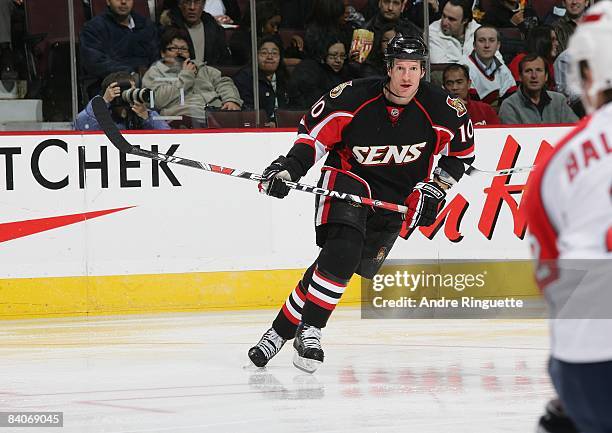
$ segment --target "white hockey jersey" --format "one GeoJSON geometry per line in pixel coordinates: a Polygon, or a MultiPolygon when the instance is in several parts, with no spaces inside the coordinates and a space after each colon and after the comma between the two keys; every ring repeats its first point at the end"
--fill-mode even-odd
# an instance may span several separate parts
{"type": "Polygon", "coordinates": [[[591,116],[584,119],[555,148],[545,161],[538,166],[529,183],[525,199],[533,250],[539,262],[536,277],[542,288],[551,310],[551,350],[554,357],[565,362],[596,362],[612,360],[612,103],[607,103],[591,116]]]}
{"type": "MultiPolygon", "coordinates": [[[[481,26],[474,19],[466,25],[463,44],[456,38],[452,36],[444,34],[441,27],[441,20],[437,20],[430,24],[429,29],[429,47],[430,63],[434,64],[449,63],[459,63],[473,51],[474,47],[474,33],[481,26]]],[[[503,61],[503,57],[498,49],[495,56],[501,61],[503,61]]]]}
{"type": "Polygon", "coordinates": [[[501,62],[497,57],[494,60],[497,67],[495,71],[492,75],[487,75],[474,56],[477,55],[473,52],[462,59],[462,63],[469,68],[469,72],[472,83],[469,91],[472,98],[490,104],[496,103],[498,99],[517,90],[516,82],[510,70],[505,63],[501,62]]]}

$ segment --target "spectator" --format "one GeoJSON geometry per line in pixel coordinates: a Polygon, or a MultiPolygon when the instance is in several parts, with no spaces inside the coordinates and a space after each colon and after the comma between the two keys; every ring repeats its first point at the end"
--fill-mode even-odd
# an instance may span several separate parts
{"type": "Polygon", "coordinates": [[[204,10],[215,18],[220,25],[238,23],[241,17],[240,8],[236,0],[205,0],[204,10]]]}
{"type": "Polygon", "coordinates": [[[157,33],[154,24],[147,18],[133,12],[133,0],[107,0],[108,7],[105,13],[97,16],[86,22],[80,36],[81,61],[85,72],[89,75],[102,79],[113,72],[122,71],[136,72],[142,74],[158,57],[157,33]]]}
{"type": "MultiPolygon", "coordinates": [[[[119,129],[125,129],[129,130],[136,129],[170,129],[166,121],[154,119],[159,115],[156,111],[148,109],[145,105],[137,102],[130,104],[122,100],[121,93],[121,87],[129,85],[135,89],[135,82],[132,74],[126,71],[120,71],[114,72],[105,77],[101,85],[101,93],[103,98],[111,112],[112,117],[119,129]]],[[[75,129],[80,130],[101,130],[100,126],[93,112],[92,105],[90,100],[84,110],[78,113],[75,123],[75,129]]]]}
{"type": "Polygon", "coordinates": [[[365,18],[361,12],[357,11],[353,5],[352,6],[349,0],[343,0],[344,5],[345,9],[344,17],[344,21],[348,24],[354,29],[359,28],[363,28],[365,25],[365,18]]]}
{"type": "Polygon", "coordinates": [[[366,24],[367,29],[375,33],[379,33],[384,25],[388,23],[398,24],[407,29],[410,29],[410,34],[418,35],[422,37],[423,31],[413,23],[406,17],[402,15],[408,0],[379,0],[378,5],[378,11],[366,24]]]}
{"type": "Polygon", "coordinates": [[[311,14],[307,20],[304,41],[304,56],[313,59],[317,59],[319,48],[323,42],[331,37],[338,38],[346,47],[350,46],[353,30],[351,26],[346,24],[345,17],[345,8],[343,0],[313,0],[313,4],[311,14]]]}
{"type": "Polygon", "coordinates": [[[143,85],[154,90],[155,102],[156,106],[161,108],[162,115],[187,115],[191,117],[205,118],[206,109],[239,110],[242,104],[238,91],[231,78],[222,76],[218,69],[193,61],[188,57],[189,53],[188,36],[184,31],[172,28],[165,31],[161,39],[161,60],[152,65],[143,78],[143,85]]]}
{"type": "Polygon", "coordinates": [[[469,54],[473,50],[474,33],[479,26],[473,19],[471,5],[465,0],[449,0],[445,5],[442,11],[442,18],[432,23],[429,27],[429,36],[430,62],[434,64],[439,63],[456,63],[469,54]]]}
{"type": "Polygon", "coordinates": [[[552,26],[556,33],[559,44],[559,53],[566,50],[570,37],[574,32],[576,28],[578,20],[583,16],[589,0],[563,0],[566,10],[565,15],[553,23],[552,26]]]}
{"type": "Polygon", "coordinates": [[[387,68],[384,59],[384,52],[388,43],[397,33],[408,34],[410,31],[392,23],[387,23],[381,28],[380,32],[374,35],[373,48],[366,59],[362,64],[355,61],[350,61],[348,65],[351,75],[355,77],[362,78],[373,76],[386,76],[387,72],[387,68]]]}
{"type": "Polygon", "coordinates": [[[460,98],[466,106],[469,115],[474,125],[484,125],[501,124],[500,120],[494,109],[488,104],[478,101],[472,100],[469,96],[469,90],[471,83],[469,76],[469,70],[465,65],[455,64],[451,64],[444,69],[443,74],[443,87],[455,97],[460,98]]]}
{"type": "MultiPolygon", "coordinates": [[[[424,15],[423,0],[402,0],[403,5],[401,14],[403,18],[409,20],[420,29],[423,27],[424,19],[424,15]]],[[[446,0],[427,0],[429,11],[429,24],[441,18],[441,12],[444,6],[446,0]]],[[[379,9],[380,0],[368,0],[367,6],[364,8],[363,12],[367,20],[371,19],[373,17],[378,13],[379,9]]]]}
{"type": "Polygon", "coordinates": [[[320,53],[316,59],[306,59],[299,63],[294,70],[290,78],[289,85],[289,94],[290,104],[292,108],[301,109],[308,109],[314,104],[321,95],[351,78],[345,64],[347,56],[346,52],[346,48],[340,39],[330,36],[328,40],[323,43],[318,51],[320,53]]]}
{"type": "Polygon", "coordinates": [[[188,41],[190,50],[190,58],[195,60],[196,64],[201,64],[205,62],[210,65],[227,65],[232,63],[231,54],[226,43],[224,29],[218,24],[213,16],[208,13],[203,11],[204,0],[179,0],[178,5],[163,12],[160,18],[160,24],[165,27],[173,27],[182,29],[188,32],[189,37],[188,41]]]}
{"type": "Polygon", "coordinates": [[[521,81],[520,90],[502,102],[499,113],[502,124],[532,124],[555,123],[572,123],[579,120],[567,103],[564,95],[545,89],[548,78],[548,68],[544,58],[536,54],[529,54],[523,58],[519,64],[519,70],[521,81]]]}
{"type": "Polygon", "coordinates": [[[500,34],[500,39],[501,45],[500,49],[504,62],[509,63],[519,53],[525,50],[524,40],[530,29],[539,24],[539,20],[534,10],[526,0],[491,0],[482,19],[480,20],[481,24],[493,26],[498,29],[516,30],[516,32],[506,31],[500,34]]]}
{"type": "MultiPolygon", "coordinates": [[[[258,88],[260,104],[260,107],[265,110],[270,121],[266,126],[275,126],[275,113],[277,108],[287,108],[289,103],[287,90],[288,82],[288,74],[284,65],[282,55],[282,48],[277,39],[271,36],[266,36],[258,41],[258,56],[259,78],[258,88]]],[[[252,67],[249,65],[239,71],[234,78],[234,81],[244,102],[244,108],[254,109],[253,80],[252,67]]]]}
{"type": "Polygon", "coordinates": [[[11,16],[16,6],[21,5],[24,0],[0,0],[0,68],[0,79],[5,80],[15,80],[18,78],[18,74],[15,68],[15,62],[11,44],[11,16]]]}
{"type": "Polygon", "coordinates": [[[565,50],[557,57],[554,63],[554,69],[556,86],[556,90],[566,96],[571,107],[578,117],[582,117],[586,115],[586,112],[577,90],[568,85],[567,79],[567,75],[569,71],[571,60],[568,50],[565,50]]]}
{"type": "MultiPolygon", "coordinates": [[[[270,35],[275,37],[282,48],[283,45],[278,30],[281,21],[280,10],[274,1],[258,1],[256,4],[256,15],[257,21],[256,26],[257,38],[270,35]]],[[[240,22],[240,28],[234,32],[229,42],[234,64],[239,65],[244,65],[250,61],[251,55],[251,36],[250,7],[247,7],[240,22]]]]}
{"type": "Polygon", "coordinates": [[[553,64],[558,54],[558,48],[559,46],[555,31],[550,26],[544,25],[533,28],[529,33],[527,39],[527,47],[526,51],[518,54],[508,66],[517,83],[520,81],[518,66],[521,60],[529,53],[534,53],[539,55],[546,60],[549,68],[548,73],[549,79],[547,85],[549,90],[555,90],[556,88],[553,64]]]}
{"type": "Polygon", "coordinates": [[[533,8],[521,6],[521,0],[493,0],[490,5],[485,11],[485,15],[481,21],[482,24],[492,26],[496,28],[518,28],[523,34],[527,34],[529,30],[537,25],[539,20],[533,8]]]}
{"type": "Polygon", "coordinates": [[[467,65],[469,69],[469,74],[472,81],[472,85],[470,91],[471,96],[476,99],[487,103],[495,107],[499,102],[499,98],[505,97],[516,90],[516,83],[508,67],[500,60],[495,55],[500,46],[500,36],[498,30],[490,26],[481,26],[476,31],[474,35],[474,51],[468,56],[463,59],[463,63],[467,65]]]}
{"type": "MultiPolygon", "coordinates": [[[[203,0],[204,5],[203,10],[213,16],[220,25],[226,24],[239,23],[241,18],[241,13],[240,6],[236,0],[203,0]]],[[[179,0],[164,0],[161,10],[157,11],[157,15],[159,18],[160,13],[165,10],[176,8],[178,5],[179,0]]],[[[151,2],[156,2],[156,0],[148,0],[151,8],[151,2]]]]}

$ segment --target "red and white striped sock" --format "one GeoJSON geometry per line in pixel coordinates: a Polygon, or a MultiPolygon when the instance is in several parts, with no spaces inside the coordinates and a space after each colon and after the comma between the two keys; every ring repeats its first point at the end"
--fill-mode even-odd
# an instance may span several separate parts
{"type": "Polygon", "coordinates": [[[288,297],[279,312],[273,323],[273,327],[279,335],[286,339],[290,339],[294,337],[296,329],[302,318],[302,312],[306,298],[305,290],[302,286],[302,282],[300,281],[288,297]]]}
{"type": "Polygon", "coordinates": [[[306,302],[302,312],[303,316],[302,318],[303,322],[321,328],[325,326],[332,312],[340,300],[348,284],[348,280],[343,280],[332,276],[317,268],[315,268],[308,290],[306,297],[306,302]]]}

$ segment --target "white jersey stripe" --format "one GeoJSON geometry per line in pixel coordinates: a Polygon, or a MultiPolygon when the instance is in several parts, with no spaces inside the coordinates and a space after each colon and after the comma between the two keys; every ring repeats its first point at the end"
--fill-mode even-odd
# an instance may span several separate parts
{"type": "Polygon", "coordinates": [[[318,135],[324,126],[328,123],[333,119],[337,117],[354,117],[354,115],[350,113],[346,112],[340,112],[340,111],[331,114],[320,122],[311,130],[309,135],[314,139],[316,140],[318,135]]]}
{"type": "Polygon", "coordinates": [[[324,143],[323,143],[318,140],[318,136],[321,131],[325,125],[335,118],[340,117],[354,117],[353,114],[346,112],[335,112],[324,119],[320,122],[307,134],[298,134],[298,139],[302,138],[303,139],[311,140],[314,144],[315,154],[315,162],[319,160],[327,154],[327,149],[324,143]]]}
{"type": "MultiPolygon", "coordinates": [[[[322,218],[325,202],[327,199],[327,197],[318,196],[316,214],[315,220],[316,226],[322,225],[322,218]]],[[[326,171],[324,175],[322,184],[322,188],[328,189],[329,180],[331,173],[330,171],[326,171]]]]}
{"type": "Polygon", "coordinates": [[[314,143],[315,147],[315,163],[325,156],[327,153],[327,149],[326,149],[324,144],[317,140],[316,139],[314,143]]]}

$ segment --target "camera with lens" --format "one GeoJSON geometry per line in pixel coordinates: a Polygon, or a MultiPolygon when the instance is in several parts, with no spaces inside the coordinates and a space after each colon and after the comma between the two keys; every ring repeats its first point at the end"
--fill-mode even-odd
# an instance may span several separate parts
{"type": "Polygon", "coordinates": [[[132,85],[130,81],[121,81],[117,83],[120,89],[120,96],[113,100],[113,105],[131,105],[137,102],[144,104],[150,104],[153,91],[147,88],[132,88],[132,85]]]}

